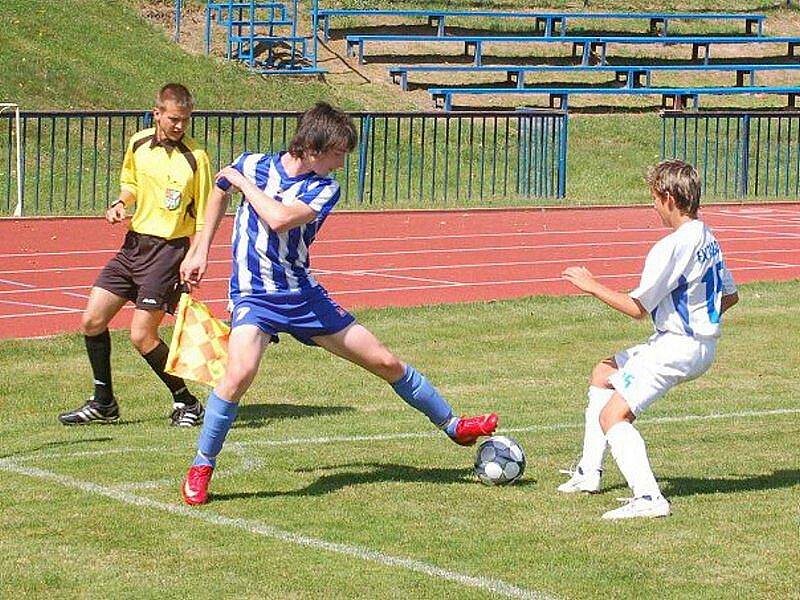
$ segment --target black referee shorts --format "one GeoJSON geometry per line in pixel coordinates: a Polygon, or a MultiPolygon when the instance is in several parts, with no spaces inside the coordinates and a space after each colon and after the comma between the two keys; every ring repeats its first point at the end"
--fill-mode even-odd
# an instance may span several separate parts
{"type": "Polygon", "coordinates": [[[172,314],[175,310],[180,296],[180,282],[179,267],[189,248],[189,238],[185,237],[168,240],[155,236],[138,233],[128,230],[122,248],[107,264],[99,274],[94,285],[133,302],[137,308],[145,310],[163,310],[172,314]]]}

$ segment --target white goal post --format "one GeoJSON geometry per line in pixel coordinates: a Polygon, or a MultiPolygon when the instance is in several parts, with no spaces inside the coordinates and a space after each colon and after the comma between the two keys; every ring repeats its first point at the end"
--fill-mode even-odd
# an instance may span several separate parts
{"type": "Polygon", "coordinates": [[[22,177],[21,154],[21,142],[20,112],[19,107],[16,103],[0,102],[0,114],[9,111],[13,111],[15,123],[14,125],[15,133],[15,151],[16,169],[15,173],[16,181],[16,205],[13,216],[18,217],[22,216],[22,188],[23,184],[22,177]]]}

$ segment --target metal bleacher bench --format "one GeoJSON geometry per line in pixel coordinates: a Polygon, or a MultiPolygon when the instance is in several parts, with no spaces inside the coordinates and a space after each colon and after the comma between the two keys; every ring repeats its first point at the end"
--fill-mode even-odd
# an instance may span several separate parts
{"type": "Polygon", "coordinates": [[[535,73],[615,73],[615,81],[624,83],[627,88],[644,87],[651,87],[652,80],[651,76],[653,71],[684,72],[736,72],[736,86],[744,86],[747,77],[751,86],[756,86],[756,72],[763,71],[800,70],[800,63],[771,63],[743,64],[722,63],[724,64],[648,65],[617,65],[593,66],[571,65],[485,65],[477,67],[469,65],[399,65],[390,67],[387,72],[394,83],[398,83],[403,91],[408,91],[408,74],[413,72],[448,73],[505,73],[508,82],[515,84],[518,89],[525,88],[525,73],[535,73]]]}
{"type": "Polygon", "coordinates": [[[206,4],[205,13],[206,20],[204,45],[206,56],[210,53],[212,34],[212,18],[216,16],[217,24],[227,28],[229,36],[234,34],[234,27],[239,34],[242,28],[249,25],[260,26],[269,26],[290,25],[291,21],[288,17],[286,7],[282,2],[255,2],[251,4],[249,1],[211,1],[206,4]],[[249,19],[237,19],[236,14],[252,10],[268,10],[271,18],[259,20],[249,19]]]}
{"type": "Polygon", "coordinates": [[[347,52],[348,56],[357,55],[360,63],[364,63],[364,47],[367,42],[392,43],[401,43],[407,45],[414,43],[431,43],[456,42],[464,45],[464,54],[469,55],[470,51],[474,52],[474,64],[479,67],[482,63],[483,44],[533,44],[572,43],[572,56],[577,56],[579,48],[582,57],[581,64],[589,65],[593,55],[597,56],[601,65],[606,65],[607,45],[612,44],[635,45],[653,44],[674,45],[692,45],[692,60],[699,59],[703,49],[703,62],[707,64],[711,55],[711,44],[788,44],[787,56],[794,57],[796,47],[800,46],[800,37],[697,36],[652,37],[636,36],[563,36],[556,37],[534,36],[447,36],[443,37],[415,35],[353,35],[346,37],[347,52]]]}
{"type": "Polygon", "coordinates": [[[390,16],[394,17],[427,18],[428,25],[437,27],[437,36],[441,37],[445,35],[446,18],[485,18],[508,19],[529,19],[533,24],[533,31],[539,32],[541,25],[545,36],[553,36],[557,30],[561,36],[567,36],[567,20],[628,20],[637,19],[649,22],[649,33],[669,36],[669,22],[679,20],[706,20],[744,21],[746,34],[763,35],[763,25],[766,15],[738,13],[674,13],[656,12],[634,13],[601,13],[541,12],[454,10],[346,9],[320,9],[316,12],[323,31],[323,38],[326,42],[329,38],[330,22],[331,17],[343,17],[390,16]]]}
{"type": "Polygon", "coordinates": [[[479,95],[526,94],[544,94],[549,96],[550,107],[566,110],[568,106],[568,98],[572,95],[662,95],[662,107],[678,109],[685,107],[690,101],[695,108],[699,107],[699,98],[703,95],[773,94],[788,96],[788,107],[795,107],[797,96],[800,96],[800,86],[789,87],[757,86],[744,86],[740,87],[647,87],[625,88],[593,87],[573,87],[505,88],[429,88],[431,94],[435,105],[447,111],[452,110],[452,97],[457,94],[479,95]]]}

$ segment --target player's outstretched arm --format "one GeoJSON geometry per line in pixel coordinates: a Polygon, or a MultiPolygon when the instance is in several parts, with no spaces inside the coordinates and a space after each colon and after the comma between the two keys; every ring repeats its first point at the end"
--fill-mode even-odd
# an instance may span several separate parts
{"type": "Polygon", "coordinates": [[[600,283],[588,269],[582,267],[569,267],[562,272],[562,277],[583,291],[589,293],[613,308],[636,319],[644,318],[648,313],[638,301],[625,293],[615,291],[600,283]]]}
{"type": "Polygon", "coordinates": [[[190,248],[180,266],[180,273],[181,281],[193,285],[198,285],[202,279],[207,269],[208,253],[215,234],[218,229],[225,212],[228,203],[229,195],[224,191],[215,186],[212,190],[208,198],[205,214],[205,223],[203,228],[194,236],[190,248]]]}

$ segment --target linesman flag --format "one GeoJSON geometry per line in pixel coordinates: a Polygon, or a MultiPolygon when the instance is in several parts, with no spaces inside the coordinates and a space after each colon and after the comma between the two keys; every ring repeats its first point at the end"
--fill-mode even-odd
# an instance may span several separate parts
{"type": "Polygon", "coordinates": [[[217,384],[224,374],[227,360],[227,347],[230,328],[224,323],[213,316],[205,304],[192,298],[190,294],[182,293],[176,313],[176,322],[171,342],[165,371],[176,376],[206,384],[213,387],[217,384]]]}

